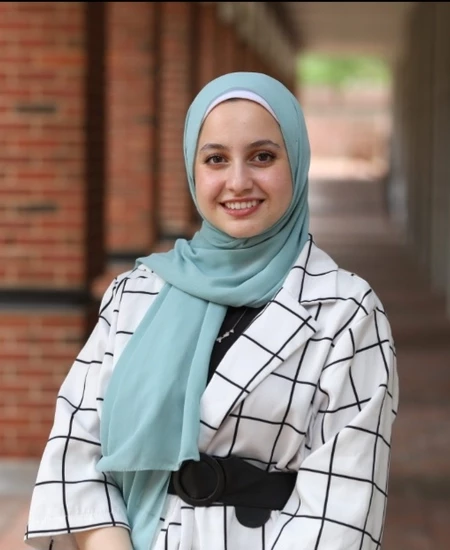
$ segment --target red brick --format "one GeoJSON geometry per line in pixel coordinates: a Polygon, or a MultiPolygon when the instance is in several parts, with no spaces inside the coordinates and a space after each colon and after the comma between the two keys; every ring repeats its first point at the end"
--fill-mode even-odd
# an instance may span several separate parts
{"type": "Polygon", "coordinates": [[[158,212],[162,233],[172,233],[187,234],[190,230],[191,211],[182,152],[182,137],[185,114],[192,99],[196,86],[194,78],[192,40],[191,32],[193,28],[192,19],[194,6],[190,3],[174,2],[163,4],[161,16],[161,54],[160,89],[159,95],[161,99],[160,112],[160,131],[159,172],[161,191],[159,198],[158,212]],[[180,211],[174,201],[186,207],[180,211]]]}
{"type": "Polygon", "coordinates": [[[117,251],[122,252],[149,249],[154,239],[154,199],[153,195],[155,154],[154,145],[154,126],[151,122],[156,114],[154,101],[155,93],[155,81],[152,73],[149,69],[155,65],[156,46],[155,40],[156,11],[160,8],[154,3],[129,2],[125,3],[115,2],[108,4],[109,50],[108,63],[110,79],[108,90],[109,151],[108,156],[109,194],[107,205],[107,247],[112,252],[117,251]],[[123,233],[127,233],[127,239],[122,238],[123,233]]]}
{"type": "Polygon", "coordinates": [[[36,311],[32,314],[9,312],[3,311],[0,317],[1,338],[0,359],[3,368],[0,372],[0,444],[3,456],[38,456],[51,426],[57,391],[81,346],[84,340],[86,317],[81,313],[51,313],[44,311],[36,311]]]}

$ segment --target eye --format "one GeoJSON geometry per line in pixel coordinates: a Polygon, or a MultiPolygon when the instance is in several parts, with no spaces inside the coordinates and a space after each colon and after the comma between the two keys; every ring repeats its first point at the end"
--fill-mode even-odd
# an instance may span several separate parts
{"type": "Polygon", "coordinates": [[[258,161],[262,163],[266,163],[270,162],[275,159],[275,155],[270,152],[264,151],[256,154],[254,158],[258,161]]]}
{"type": "Polygon", "coordinates": [[[216,154],[210,156],[205,159],[205,164],[219,164],[224,161],[224,157],[220,155],[216,154]]]}

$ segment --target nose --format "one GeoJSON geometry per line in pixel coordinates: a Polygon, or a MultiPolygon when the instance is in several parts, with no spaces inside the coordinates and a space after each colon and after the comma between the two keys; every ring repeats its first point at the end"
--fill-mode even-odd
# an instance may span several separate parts
{"type": "Polygon", "coordinates": [[[236,194],[239,194],[249,190],[253,187],[253,183],[249,168],[244,163],[240,162],[236,162],[231,164],[226,184],[226,188],[236,194]]]}

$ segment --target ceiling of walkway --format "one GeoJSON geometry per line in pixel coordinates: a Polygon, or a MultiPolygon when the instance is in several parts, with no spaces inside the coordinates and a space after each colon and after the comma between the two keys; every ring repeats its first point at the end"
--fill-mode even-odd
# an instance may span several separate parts
{"type": "Polygon", "coordinates": [[[390,62],[401,56],[404,39],[405,24],[413,6],[417,2],[278,2],[278,9],[282,8],[282,16],[286,24],[290,26],[291,33],[294,37],[296,45],[302,52],[315,52],[372,55],[381,56],[390,62]]]}

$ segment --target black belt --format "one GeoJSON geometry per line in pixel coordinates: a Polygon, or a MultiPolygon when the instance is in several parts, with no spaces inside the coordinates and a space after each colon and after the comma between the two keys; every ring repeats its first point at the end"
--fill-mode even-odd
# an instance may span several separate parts
{"type": "Polygon", "coordinates": [[[269,473],[235,456],[227,458],[217,458],[204,454],[200,454],[200,461],[190,460],[183,463],[180,469],[171,475],[168,492],[177,495],[185,502],[193,506],[209,506],[215,502],[234,506],[237,518],[242,524],[248,527],[260,527],[267,521],[272,510],[279,510],[283,509],[295,486],[296,474],[287,472],[277,472],[269,473]]]}

